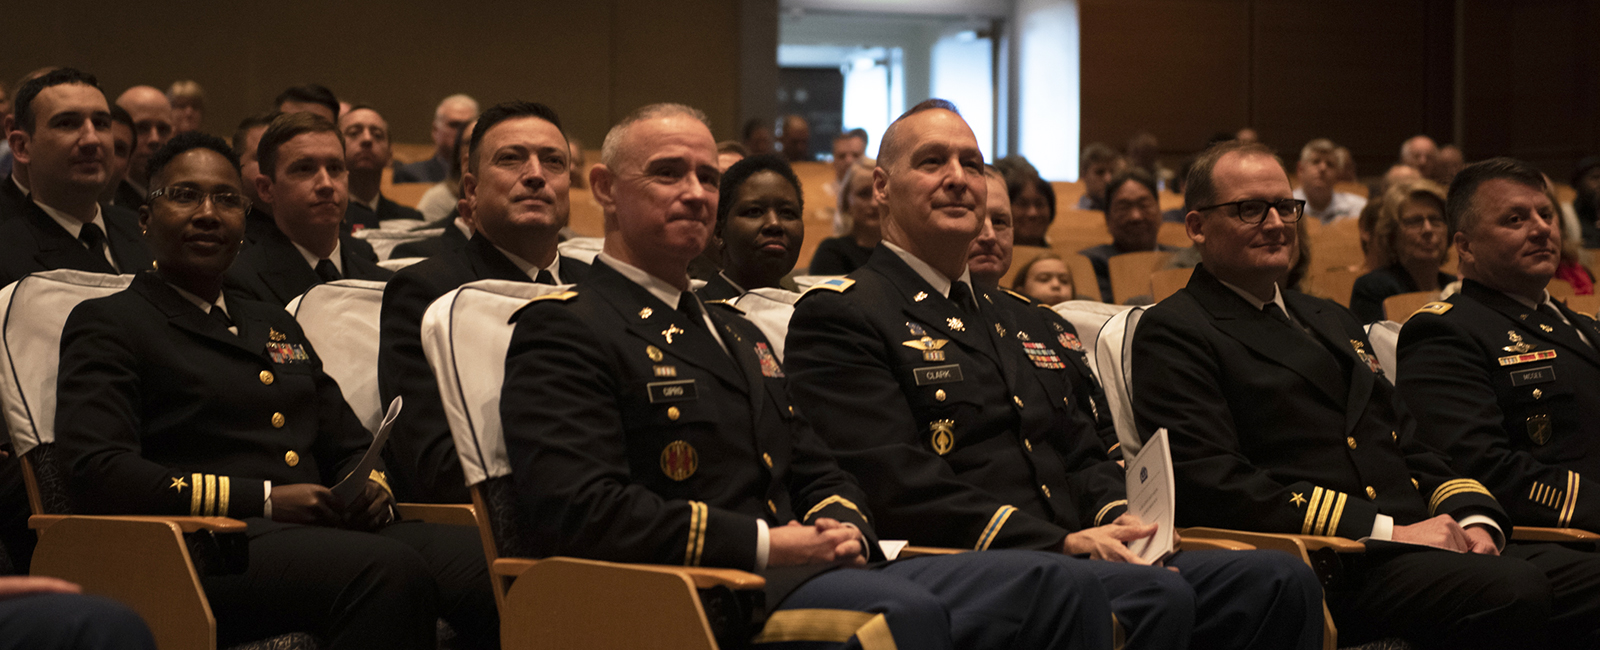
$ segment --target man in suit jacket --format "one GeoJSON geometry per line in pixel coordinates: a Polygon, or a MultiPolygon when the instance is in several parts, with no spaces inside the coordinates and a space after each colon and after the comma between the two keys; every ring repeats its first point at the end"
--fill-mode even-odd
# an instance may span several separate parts
{"type": "Polygon", "coordinates": [[[1505,506],[1515,524],[1600,530],[1600,499],[1590,498],[1585,478],[1600,481],[1600,356],[1594,347],[1600,340],[1594,319],[1551,299],[1545,289],[1561,258],[1560,206],[1549,199],[1542,173],[1523,162],[1500,158],[1473,164],[1456,176],[1448,201],[1464,278],[1461,291],[1443,302],[1428,303],[1406,322],[1398,347],[1400,395],[1417,418],[1420,437],[1449,454],[1454,468],[1483,482],[1505,506]]]}
{"type": "Polygon", "coordinates": [[[396,165],[392,182],[401,183],[429,182],[434,183],[445,181],[449,174],[451,156],[456,147],[456,141],[462,127],[478,118],[479,110],[478,103],[471,97],[461,93],[444,98],[437,107],[432,124],[432,138],[436,146],[436,154],[431,158],[406,165],[396,165]]]}
{"type": "Polygon", "coordinates": [[[1482,483],[1451,470],[1445,457],[1415,437],[1414,424],[1377,362],[1359,322],[1342,306],[1277,286],[1292,265],[1297,248],[1293,223],[1304,215],[1304,202],[1295,199],[1281,163],[1264,145],[1232,142],[1217,145],[1197,159],[1188,178],[1186,226],[1203,259],[1186,288],[1147,311],[1136,330],[1132,352],[1133,400],[1141,434],[1147,439],[1159,428],[1167,428],[1176,476],[1178,524],[1406,542],[1406,547],[1372,541],[1366,554],[1350,561],[1326,592],[1343,644],[1390,636],[1439,647],[1509,647],[1535,643],[1545,634],[1591,634],[1596,620],[1571,616],[1586,611],[1584,587],[1566,579],[1567,551],[1504,545],[1512,522],[1482,483]],[[1417,544],[1445,550],[1417,550],[1417,544]]]}
{"type": "Polygon", "coordinates": [[[464,246],[472,235],[472,228],[459,217],[459,209],[453,209],[443,218],[426,224],[418,230],[443,229],[440,235],[417,241],[399,244],[391,251],[390,259],[414,258],[429,258],[464,246]]]}
{"type": "Polygon", "coordinates": [[[1123,543],[1154,534],[1155,529],[1128,515],[1122,468],[1109,459],[1089,406],[1075,401],[1077,373],[1060,360],[1072,352],[1031,303],[971,282],[967,264],[972,238],[987,228],[987,186],[980,149],[969,127],[949,103],[931,99],[903,116],[885,133],[875,176],[876,199],[884,208],[884,240],[866,264],[846,280],[817,285],[797,303],[785,348],[799,406],[848,471],[862,481],[880,533],[920,545],[975,549],[1033,549],[1061,555],[1090,554],[1086,569],[1100,577],[1132,646],[1182,648],[1195,647],[1314,647],[1321,633],[1316,577],[1305,566],[1277,553],[1182,552],[1170,559],[1178,574],[1144,564],[1123,543]],[[1195,617],[1192,610],[1229,612],[1227,616],[1195,617]]]}
{"type": "MultiPolygon", "coordinates": [[[[244,241],[247,248],[280,232],[268,206],[256,192],[257,178],[262,175],[257,153],[260,141],[267,128],[282,113],[273,111],[248,117],[242,120],[232,139],[232,151],[241,159],[241,171],[247,196],[251,201],[251,210],[247,216],[244,241]]],[[[340,249],[375,264],[378,260],[376,253],[370,244],[349,234],[348,222],[341,226],[340,249]]]]}
{"type": "Polygon", "coordinates": [[[487,279],[567,285],[585,280],[589,264],[557,255],[559,232],[568,222],[569,159],[558,116],[542,103],[506,102],[486,110],[471,140],[469,167],[463,179],[465,218],[475,225],[476,234],[463,246],[402,270],[385,288],[378,374],[382,400],[403,396],[406,406],[393,427],[390,450],[396,466],[416,474],[396,477],[415,490],[417,499],[436,502],[467,502],[469,497],[434,375],[424,355],[419,331],[426,308],[438,297],[466,283],[487,279]]]}
{"type": "Polygon", "coordinates": [[[239,256],[227,275],[229,287],[253,299],[284,305],[315,284],[346,278],[369,280],[387,280],[393,273],[353,253],[342,242],[340,229],[348,198],[344,148],[341,134],[333,124],[312,113],[293,113],[277,116],[261,137],[257,159],[264,172],[256,178],[257,196],[270,207],[278,231],[265,233],[263,238],[239,256]]]}
{"type": "Polygon", "coordinates": [[[863,570],[830,570],[880,557],[864,495],[790,403],[784,374],[760,330],[723,305],[708,311],[690,289],[686,265],[703,250],[715,219],[718,169],[715,143],[700,112],[682,105],[653,105],[625,117],[608,136],[607,156],[591,172],[591,186],[607,214],[606,246],[589,279],[573,290],[535,301],[516,316],[501,407],[518,506],[531,524],[529,542],[539,555],[568,554],[607,560],[726,567],[764,572],[769,580],[765,610],[807,609],[881,612],[894,644],[901,648],[1094,647],[1109,643],[1103,592],[1075,561],[1061,556],[1014,552],[913,559],[863,570]]]}
{"type": "Polygon", "coordinates": [[[118,97],[116,104],[128,112],[133,121],[135,146],[129,160],[125,182],[132,191],[124,192],[122,196],[131,201],[136,199],[137,203],[118,203],[124,207],[135,209],[144,205],[150,191],[147,166],[151,156],[173,136],[175,130],[171,103],[163,91],[154,87],[141,85],[129,88],[118,97]]]}
{"type": "Polygon", "coordinates": [[[381,221],[396,219],[423,221],[421,213],[412,208],[395,203],[380,193],[382,173],[393,160],[386,121],[372,106],[356,105],[339,117],[339,125],[345,139],[350,199],[345,219],[348,224],[365,228],[378,228],[381,221]]]}

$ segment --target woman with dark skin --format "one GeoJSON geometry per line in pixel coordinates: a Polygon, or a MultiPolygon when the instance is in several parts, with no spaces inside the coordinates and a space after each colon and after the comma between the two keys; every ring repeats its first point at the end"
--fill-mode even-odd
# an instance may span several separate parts
{"type": "Polygon", "coordinates": [[[815,251],[808,270],[809,275],[845,275],[865,264],[875,246],[881,241],[880,210],[874,199],[872,188],[873,161],[863,159],[852,166],[841,180],[838,211],[845,216],[850,229],[848,234],[823,240],[815,251]]]}
{"type": "Polygon", "coordinates": [[[803,201],[800,182],[786,161],[776,156],[768,155],[748,158],[736,163],[725,172],[720,186],[716,234],[721,241],[723,274],[743,291],[766,287],[780,287],[780,281],[794,269],[804,240],[803,201]]]}

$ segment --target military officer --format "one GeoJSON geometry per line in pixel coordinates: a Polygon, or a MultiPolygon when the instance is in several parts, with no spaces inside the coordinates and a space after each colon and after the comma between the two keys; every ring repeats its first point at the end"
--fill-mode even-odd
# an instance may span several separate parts
{"type": "MultiPolygon", "coordinates": [[[[568,554],[607,560],[728,567],[764,572],[769,581],[768,609],[834,609],[882,612],[893,643],[902,648],[1105,647],[1111,630],[1106,595],[1080,561],[1057,555],[1017,552],[916,558],[860,570],[840,569],[883,557],[862,489],[834,461],[789,398],[785,374],[759,330],[722,304],[708,308],[689,290],[688,262],[701,253],[715,221],[718,175],[716,145],[699,110],[667,103],[638,109],[611,130],[589,180],[606,214],[606,241],[589,278],[573,290],[532,302],[516,316],[501,406],[518,504],[533,529],[528,541],[542,554],[568,554]]],[[[866,646],[871,629],[857,635],[866,646]]]]}
{"type": "Polygon", "coordinates": [[[1588,635],[1596,620],[1555,590],[1555,617],[1551,617],[1552,583],[1563,584],[1557,550],[1504,546],[1511,521],[1482,483],[1453,471],[1442,454],[1415,438],[1414,425],[1374,357],[1358,320],[1342,306],[1277,286],[1297,250],[1295,222],[1305,214],[1276,156],[1262,145],[1233,142],[1216,145],[1197,160],[1188,178],[1186,228],[1204,260],[1185,289],[1148,310],[1138,325],[1133,344],[1133,401],[1141,435],[1147,438],[1162,426],[1168,430],[1176,475],[1178,524],[1371,539],[1367,553],[1346,563],[1342,578],[1330,586],[1327,597],[1344,645],[1393,635],[1427,647],[1509,647],[1527,645],[1547,633],[1588,635]]]}
{"type": "Polygon", "coordinates": [[[1260,553],[1184,552],[1170,560],[1178,574],[1147,566],[1124,545],[1155,530],[1128,515],[1122,468],[1110,459],[1088,408],[1074,401],[1076,374],[1065,361],[1067,339],[1046,324],[1040,309],[1017,297],[971,282],[968,261],[971,241],[986,227],[987,186],[981,152],[971,129],[948,102],[930,99],[902,115],[885,133],[874,174],[874,193],[884,209],[884,240],[861,270],[811,290],[797,303],[785,349],[798,403],[846,469],[863,481],[879,532],[917,544],[972,549],[1033,549],[1095,557],[1086,565],[1102,579],[1118,617],[1128,628],[1130,647],[1313,647],[1320,637],[1320,597],[1311,570],[1285,555],[1260,553]]]}
{"type": "Polygon", "coordinates": [[[222,292],[223,273],[240,247],[248,201],[242,195],[237,161],[220,138],[193,132],[177,136],[151,158],[152,201],[141,209],[141,225],[160,266],[137,276],[128,290],[78,304],[63,327],[56,435],[73,508],[85,514],[158,514],[235,517],[248,523],[249,565],[243,574],[202,576],[217,623],[218,644],[229,645],[290,632],[312,632],[330,648],[434,648],[438,618],[449,620],[466,647],[496,647],[498,624],[481,546],[472,528],[393,521],[392,500],[381,471],[355,478],[361,489],[347,502],[329,490],[353,471],[371,440],[295,322],[282,308],[222,292]]]}

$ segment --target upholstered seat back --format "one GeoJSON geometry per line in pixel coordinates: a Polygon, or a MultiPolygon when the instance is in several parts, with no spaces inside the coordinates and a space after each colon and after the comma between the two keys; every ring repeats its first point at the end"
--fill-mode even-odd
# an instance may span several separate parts
{"type": "Polygon", "coordinates": [[[324,369],[339,384],[343,396],[368,430],[375,433],[382,420],[386,405],[381,403],[377,377],[380,320],[384,282],[348,279],[313,286],[286,306],[287,311],[296,319],[323,363],[324,369]]]}

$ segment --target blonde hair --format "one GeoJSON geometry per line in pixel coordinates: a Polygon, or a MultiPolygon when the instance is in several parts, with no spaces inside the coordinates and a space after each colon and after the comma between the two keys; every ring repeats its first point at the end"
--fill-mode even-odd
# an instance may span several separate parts
{"type": "MultiPolygon", "coordinates": [[[[1372,244],[1376,246],[1377,254],[1388,265],[1399,263],[1396,242],[1401,226],[1401,220],[1406,204],[1414,200],[1432,200],[1440,211],[1441,217],[1445,214],[1447,203],[1444,189],[1434,182],[1424,179],[1400,181],[1390,186],[1382,196],[1373,228],[1372,244]]],[[[1447,245],[1441,247],[1437,262],[1442,265],[1447,259],[1452,232],[1448,225],[1444,240],[1447,245]]]]}

